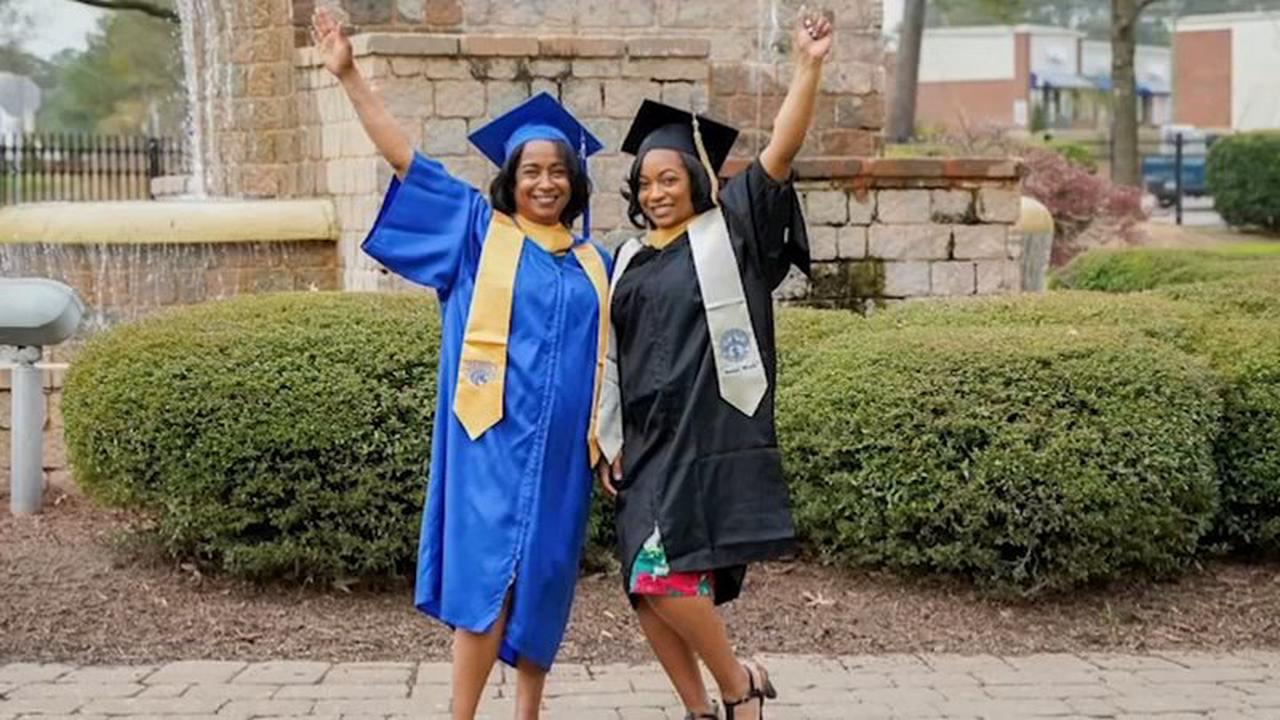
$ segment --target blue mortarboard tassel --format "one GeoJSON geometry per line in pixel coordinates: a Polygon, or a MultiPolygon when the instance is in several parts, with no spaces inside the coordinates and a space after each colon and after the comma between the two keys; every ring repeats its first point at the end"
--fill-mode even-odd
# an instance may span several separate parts
{"type": "MultiPolygon", "coordinates": [[[[584,128],[580,134],[580,144],[578,153],[580,161],[581,169],[584,179],[590,182],[588,168],[587,135],[584,128]]],[[[583,236],[584,240],[590,240],[591,236],[591,217],[590,196],[588,196],[583,213],[583,236]]]]}

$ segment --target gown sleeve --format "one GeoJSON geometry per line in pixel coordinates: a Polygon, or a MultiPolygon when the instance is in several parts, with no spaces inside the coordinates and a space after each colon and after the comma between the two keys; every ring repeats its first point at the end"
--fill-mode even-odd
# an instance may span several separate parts
{"type": "Polygon", "coordinates": [[[440,163],[416,153],[404,179],[393,178],[376,219],[362,246],[363,251],[396,274],[418,284],[436,289],[442,299],[448,295],[458,275],[464,268],[477,266],[484,233],[492,212],[485,198],[473,187],[449,174],[440,163]]]}
{"type": "Polygon", "coordinates": [[[809,244],[800,200],[791,180],[780,182],[770,177],[757,160],[725,184],[720,193],[721,205],[749,255],[754,258],[771,287],[776,289],[783,281],[793,265],[808,275],[810,271],[809,244]]]}

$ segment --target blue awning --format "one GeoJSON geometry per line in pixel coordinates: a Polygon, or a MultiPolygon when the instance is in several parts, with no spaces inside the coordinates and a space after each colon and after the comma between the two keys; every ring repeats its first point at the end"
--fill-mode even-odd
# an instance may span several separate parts
{"type": "MultiPolygon", "coordinates": [[[[1159,80],[1144,81],[1140,80],[1137,83],[1137,92],[1141,95],[1171,95],[1171,89],[1167,81],[1159,80]]],[[[1109,76],[1100,75],[1091,77],[1090,79],[1094,86],[1101,91],[1108,92],[1112,90],[1112,82],[1109,76]]]]}
{"type": "Polygon", "coordinates": [[[1087,78],[1074,73],[1059,72],[1031,73],[1031,87],[1037,89],[1045,88],[1068,89],[1095,89],[1096,85],[1087,78]]]}

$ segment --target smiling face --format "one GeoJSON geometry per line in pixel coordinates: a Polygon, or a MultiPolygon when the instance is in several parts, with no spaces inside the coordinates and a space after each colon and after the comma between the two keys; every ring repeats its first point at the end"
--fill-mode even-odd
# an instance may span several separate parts
{"type": "Polygon", "coordinates": [[[515,168],[514,193],[517,213],[524,218],[543,225],[552,225],[560,223],[562,215],[572,196],[571,174],[563,153],[558,145],[552,141],[534,140],[525,144],[521,152],[519,162],[515,168]]]}
{"type": "Polygon", "coordinates": [[[653,226],[659,229],[666,229],[680,225],[694,216],[691,179],[681,154],[675,150],[663,149],[652,149],[644,155],[639,174],[638,195],[639,207],[653,226]]]}

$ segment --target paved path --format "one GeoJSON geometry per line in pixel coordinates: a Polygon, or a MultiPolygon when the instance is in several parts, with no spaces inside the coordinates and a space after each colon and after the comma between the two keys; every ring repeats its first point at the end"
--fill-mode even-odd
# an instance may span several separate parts
{"type": "MultiPolygon", "coordinates": [[[[1280,651],[1221,654],[1165,652],[1147,655],[1065,654],[999,658],[993,656],[907,655],[832,657],[779,656],[766,658],[782,697],[767,708],[769,720],[808,718],[912,718],[941,720],[1059,718],[1266,720],[1280,719],[1280,651]]],[[[87,720],[313,718],[364,720],[430,720],[447,717],[449,666],[439,663],[331,663],[283,661],[262,663],[220,662],[179,662],[163,665],[112,667],[17,663],[0,666],[0,720],[87,720]]],[[[561,664],[549,680],[545,719],[668,720],[683,717],[656,666],[561,664]]],[[[511,718],[511,674],[496,670],[483,710],[484,718],[511,718]]]]}

